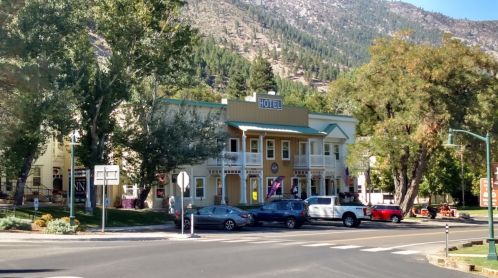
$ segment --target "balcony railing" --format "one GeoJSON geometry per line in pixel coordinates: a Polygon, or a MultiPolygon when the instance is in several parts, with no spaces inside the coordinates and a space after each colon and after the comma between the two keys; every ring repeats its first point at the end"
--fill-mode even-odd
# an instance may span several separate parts
{"type": "MultiPolygon", "coordinates": [[[[231,167],[234,166],[242,166],[242,152],[227,152],[224,160],[225,162],[225,166],[231,167]]],[[[262,166],[261,155],[261,153],[246,153],[245,156],[245,165],[248,166],[262,166]]],[[[221,166],[222,164],[223,159],[221,158],[211,158],[209,159],[208,160],[208,166],[221,166]]]]}
{"type": "Polygon", "coordinates": [[[316,167],[335,168],[337,160],[336,162],[335,156],[313,155],[295,155],[294,158],[294,167],[297,168],[311,168],[316,167]]]}

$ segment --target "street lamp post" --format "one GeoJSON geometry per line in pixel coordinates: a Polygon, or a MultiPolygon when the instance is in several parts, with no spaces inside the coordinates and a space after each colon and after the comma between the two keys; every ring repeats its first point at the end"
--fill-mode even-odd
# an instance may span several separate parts
{"type": "Polygon", "coordinates": [[[74,193],[75,189],[74,186],[75,182],[74,163],[74,146],[76,145],[80,145],[80,143],[75,143],[75,136],[73,131],[73,135],[71,137],[71,144],[70,142],[71,148],[71,171],[70,192],[70,226],[74,226],[74,218],[75,220],[74,211],[74,193]]]}
{"type": "MultiPolygon", "coordinates": [[[[448,138],[448,146],[454,146],[452,137],[454,132],[459,132],[466,133],[486,142],[486,158],[487,168],[488,190],[489,196],[491,196],[492,189],[491,174],[491,161],[490,142],[490,138],[489,131],[486,135],[486,137],[483,137],[470,132],[469,131],[452,129],[450,127],[448,138]]],[[[488,227],[489,225],[488,252],[487,259],[496,261],[498,258],[496,251],[494,235],[493,220],[492,202],[492,198],[488,197],[488,227]]]]}

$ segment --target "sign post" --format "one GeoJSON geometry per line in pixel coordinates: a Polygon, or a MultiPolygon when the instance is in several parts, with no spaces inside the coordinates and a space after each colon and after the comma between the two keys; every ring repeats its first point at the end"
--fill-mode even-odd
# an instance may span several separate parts
{"type": "Polygon", "coordinates": [[[179,173],[177,179],[177,183],[180,188],[181,194],[181,211],[182,209],[181,219],[182,223],[181,224],[181,233],[184,234],[184,215],[185,213],[183,204],[184,192],[186,187],[189,183],[189,178],[188,174],[184,171],[183,171],[179,173]]]}
{"type": "Polygon", "coordinates": [[[105,191],[107,185],[119,185],[119,165],[95,165],[94,185],[102,185],[102,228],[101,233],[104,233],[105,229],[106,213],[106,204],[107,206],[105,191]]]}
{"type": "Polygon", "coordinates": [[[35,209],[34,216],[34,220],[36,220],[36,214],[38,210],[39,205],[39,201],[38,198],[34,198],[34,211],[35,209]]]}

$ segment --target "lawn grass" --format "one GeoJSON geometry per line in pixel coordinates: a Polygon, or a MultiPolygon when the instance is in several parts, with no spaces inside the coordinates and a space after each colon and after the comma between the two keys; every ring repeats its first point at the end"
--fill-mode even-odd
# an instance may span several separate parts
{"type": "MultiPolygon", "coordinates": [[[[106,227],[120,227],[137,226],[158,225],[167,223],[174,220],[174,216],[168,214],[164,212],[154,212],[146,210],[130,210],[108,209],[107,212],[107,218],[106,227]]],[[[86,215],[84,207],[75,207],[74,215],[84,228],[94,228],[101,227],[102,223],[102,210],[96,207],[93,211],[93,215],[86,215]]],[[[37,218],[44,214],[50,214],[55,218],[69,217],[70,213],[69,209],[65,207],[40,207],[37,213],[37,218]]],[[[15,213],[16,217],[27,219],[33,219],[34,213],[35,213],[34,208],[18,208],[15,213]]],[[[5,213],[3,216],[9,216],[15,214],[12,210],[5,213]]]]}
{"type": "MultiPolygon", "coordinates": [[[[451,257],[457,259],[468,264],[475,265],[477,271],[481,271],[484,268],[492,269],[494,270],[498,270],[498,261],[490,261],[486,259],[488,258],[482,257],[451,257]]],[[[454,251],[450,251],[449,254],[477,254],[488,255],[488,249],[489,247],[487,243],[483,245],[475,245],[471,247],[465,247],[454,251]]]]}

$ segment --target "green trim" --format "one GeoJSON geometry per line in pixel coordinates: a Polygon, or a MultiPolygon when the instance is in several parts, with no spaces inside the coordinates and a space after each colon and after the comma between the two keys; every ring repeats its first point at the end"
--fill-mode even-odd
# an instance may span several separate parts
{"type": "Polygon", "coordinates": [[[178,99],[169,99],[159,98],[158,101],[166,102],[179,105],[183,103],[184,102],[188,105],[194,106],[198,106],[216,108],[225,108],[228,106],[225,104],[208,102],[196,101],[190,101],[186,100],[186,101],[178,99]]]}
{"type": "Polygon", "coordinates": [[[354,117],[349,115],[331,114],[333,113],[324,113],[310,112],[309,114],[319,115],[332,116],[342,117],[346,118],[350,118],[354,119],[354,117]]]}
{"type": "Polygon", "coordinates": [[[348,137],[347,135],[342,129],[339,125],[334,123],[335,124],[330,124],[322,131],[324,132],[328,135],[329,134],[336,128],[338,128],[344,135],[347,139],[349,139],[349,135],[348,137]]]}
{"type": "Polygon", "coordinates": [[[245,122],[227,121],[226,124],[245,131],[267,132],[289,134],[311,135],[320,136],[325,136],[326,134],[325,132],[317,130],[307,126],[297,126],[281,125],[269,124],[257,123],[245,122]]]}

